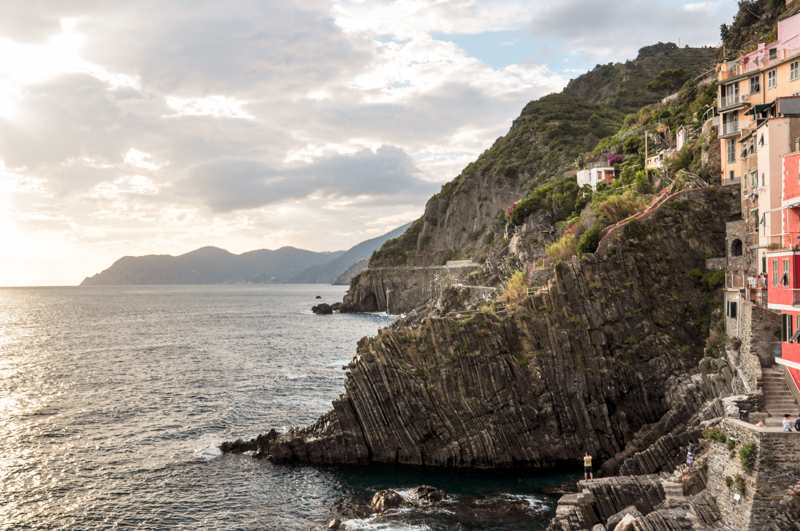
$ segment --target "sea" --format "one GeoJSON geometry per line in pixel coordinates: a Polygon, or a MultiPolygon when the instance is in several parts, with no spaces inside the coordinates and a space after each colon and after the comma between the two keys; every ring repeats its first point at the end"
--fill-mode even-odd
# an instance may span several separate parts
{"type": "Polygon", "coordinates": [[[453,529],[544,529],[554,512],[557,497],[543,493],[542,488],[569,479],[569,475],[527,470],[459,470],[406,466],[280,466],[245,455],[220,455],[220,442],[311,423],[331,408],[331,401],[344,392],[344,369],[355,353],[357,341],[387,325],[386,314],[313,315],[311,305],[341,301],[346,287],[315,285],[214,285],[194,286],[0,288],[0,529],[265,530],[306,530],[325,523],[338,499],[350,497],[368,500],[377,490],[390,488],[406,494],[415,486],[425,484],[446,490],[450,499],[526,500],[530,508],[509,518],[471,519],[444,509],[386,523],[371,517],[346,519],[344,529],[448,530],[453,529]]]}

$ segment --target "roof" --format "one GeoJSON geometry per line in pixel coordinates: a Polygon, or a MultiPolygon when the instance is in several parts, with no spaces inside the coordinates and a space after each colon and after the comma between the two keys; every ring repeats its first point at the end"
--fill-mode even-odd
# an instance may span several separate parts
{"type": "Polygon", "coordinates": [[[778,20],[781,21],[796,15],[800,12],[800,5],[791,10],[780,17],[779,16],[778,20]]]}

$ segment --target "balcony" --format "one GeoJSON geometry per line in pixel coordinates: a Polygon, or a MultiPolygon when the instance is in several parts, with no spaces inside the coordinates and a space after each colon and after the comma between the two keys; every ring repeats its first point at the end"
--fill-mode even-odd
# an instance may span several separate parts
{"type": "MultiPolygon", "coordinates": [[[[781,247],[779,248],[790,250],[800,250],[800,232],[790,232],[781,234],[781,247]]],[[[776,246],[771,244],[770,249],[776,246]]]]}
{"type": "Polygon", "coordinates": [[[731,107],[740,103],[743,101],[739,94],[734,95],[720,96],[720,104],[719,106],[721,110],[731,107]]]}
{"type": "Polygon", "coordinates": [[[720,131],[720,137],[732,135],[738,135],[740,131],[738,122],[730,122],[722,124],[720,131]]]}

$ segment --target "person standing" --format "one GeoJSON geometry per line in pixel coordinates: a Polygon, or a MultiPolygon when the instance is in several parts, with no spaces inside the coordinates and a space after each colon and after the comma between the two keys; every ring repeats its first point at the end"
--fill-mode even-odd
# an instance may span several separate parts
{"type": "Polygon", "coordinates": [[[690,440],[689,443],[686,463],[687,467],[691,467],[693,466],[694,458],[694,454],[695,446],[692,440],[690,440]]]}
{"type": "Polygon", "coordinates": [[[783,431],[786,432],[791,432],[792,428],[793,422],[790,415],[789,414],[785,414],[783,422],[783,431]]]}
{"type": "Polygon", "coordinates": [[[587,450],[584,457],[584,478],[585,480],[589,479],[593,480],[592,457],[587,450]]]}

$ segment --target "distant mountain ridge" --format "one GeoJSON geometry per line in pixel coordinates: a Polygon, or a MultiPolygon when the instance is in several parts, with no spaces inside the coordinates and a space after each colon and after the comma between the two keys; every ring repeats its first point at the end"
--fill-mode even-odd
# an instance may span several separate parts
{"type": "Polygon", "coordinates": [[[276,250],[263,249],[251,251],[237,255],[216,247],[204,247],[179,256],[165,255],[127,256],[119,259],[109,268],[82,281],[80,286],[115,285],[224,284],[239,283],[331,283],[340,275],[362,258],[368,257],[386,241],[402,234],[409,224],[380,237],[365,241],[346,251],[316,252],[286,246],[276,250]]]}
{"type": "MultiPolygon", "coordinates": [[[[367,259],[387,241],[399,237],[410,227],[411,222],[386,234],[363,242],[353,247],[328,263],[317,266],[310,267],[293,278],[291,283],[335,283],[337,278],[362,259],[367,259]]],[[[349,279],[345,284],[349,285],[349,279]]]]}

